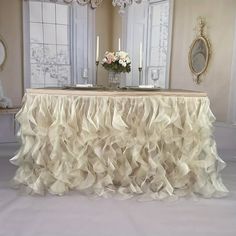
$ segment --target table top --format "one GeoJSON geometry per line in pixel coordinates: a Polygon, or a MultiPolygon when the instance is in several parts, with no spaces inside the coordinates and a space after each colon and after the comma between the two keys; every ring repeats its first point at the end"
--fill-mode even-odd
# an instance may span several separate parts
{"type": "Polygon", "coordinates": [[[3,114],[15,114],[21,109],[19,108],[0,108],[0,115],[3,114]]]}
{"type": "Polygon", "coordinates": [[[27,89],[27,94],[38,94],[59,95],[67,95],[88,96],[153,96],[157,95],[168,96],[176,96],[197,97],[206,97],[208,93],[195,91],[185,90],[163,89],[155,90],[156,91],[149,90],[151,91],[133,90],[122,90],[124,89],[118,90],[93,90],[77,89],[79,88],[74,89],[52,88],[41,88],[39,89],[27,89]]]}

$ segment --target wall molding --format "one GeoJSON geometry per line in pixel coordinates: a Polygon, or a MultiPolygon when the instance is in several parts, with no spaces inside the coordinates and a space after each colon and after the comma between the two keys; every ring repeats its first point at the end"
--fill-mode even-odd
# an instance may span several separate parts
{"type": "Polygon", "coordinates": [[[219,127],[232,129],[236,129],[236,124],[227,123],[223,122],[217,122],[217,120],[214,124],[214,127],[217,127],[215,128],[219,127]]]}

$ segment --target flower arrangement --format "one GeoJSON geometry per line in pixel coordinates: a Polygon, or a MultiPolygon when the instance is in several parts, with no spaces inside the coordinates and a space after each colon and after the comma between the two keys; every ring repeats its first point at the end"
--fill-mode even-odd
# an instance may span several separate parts
{"type": "Polygon", "coordinates": [[[127,52],[121,51],[117,52],[106,52],[102,61],[102,65],[106,70],[111,71],[117,73],[123,73],[121,72],[129,73],[131,70],[131,61],[129,56],[127,52]]]}

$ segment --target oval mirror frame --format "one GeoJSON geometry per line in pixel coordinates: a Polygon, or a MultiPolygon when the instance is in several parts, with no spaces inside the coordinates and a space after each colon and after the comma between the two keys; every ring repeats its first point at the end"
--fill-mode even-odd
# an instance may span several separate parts
{"type": "Polygon", "coordinates": [[[0,71],[2,70],[7,58],[7,52],[6,47],[4,42],[0,37],[0,71]],[[1,58],[1,52],[3,52],[2,59],[1,58]]]}
{"type": "Polygon", "coordinates": [[[189,53],[188,57],[189,65],[191,71],[196,77],[196,82],[199,83],[200,83],[200,81],[199,77],[206,71],[209,64],[210,54],[210,44],[208,40],[208,39],[203,36],[199,36],[195,38],[190,47],[189,53]],[[196,70],[193,64],[193,51],[195,47],[195,46],[198,41],[201,41],[204,46],[204,53],[205,61],[204,65],[200,71],[196,71],[196,70]]]}

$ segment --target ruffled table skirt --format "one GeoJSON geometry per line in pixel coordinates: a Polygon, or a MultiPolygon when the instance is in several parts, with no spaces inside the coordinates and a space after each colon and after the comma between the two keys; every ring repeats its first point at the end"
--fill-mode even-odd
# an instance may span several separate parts
{"type": "Polygon", "coordinates": [[[209,107],[209,99],[205,96],[187,96],[155,94],[143,96],[135,96],[122,94],[115,96],[109,95],[100,95],[96,96],[69,94],[43,94],[31,91],[25,94],[22,108],[17,115],[17,120],[20,124],[22,145],[17,155],[11,159],[12,163],[19,166],[14,178],[15,183],[26,187],[31,193],[42,194],[48,193],[62,195],[71,190],[77,190],[94,195],[104,196],[119,195],[124,198],[135,196],[146,197],[152,199],[161,199],[171,196],[186,196],[195,195],[205,197],[219,197],[227,195],[227,190],[221,181],[220,172],[226,164],[217,155],[215,140],[212,137],[212,124],[215,119],[209,107]]]}

